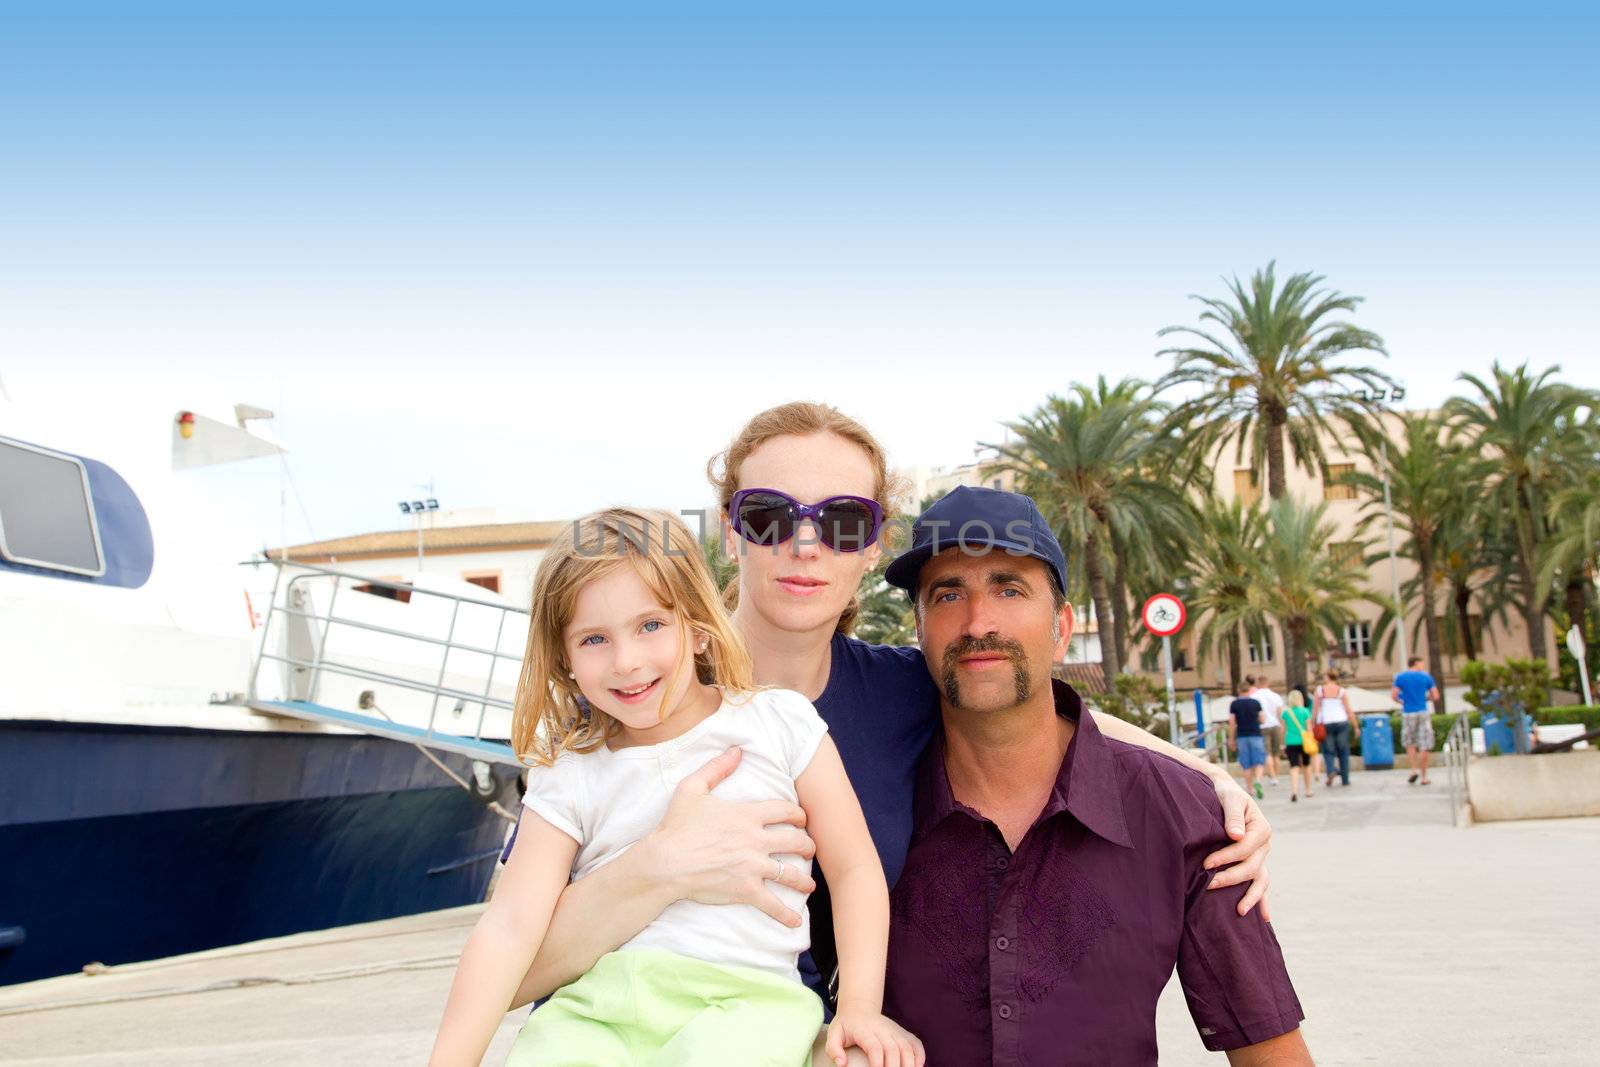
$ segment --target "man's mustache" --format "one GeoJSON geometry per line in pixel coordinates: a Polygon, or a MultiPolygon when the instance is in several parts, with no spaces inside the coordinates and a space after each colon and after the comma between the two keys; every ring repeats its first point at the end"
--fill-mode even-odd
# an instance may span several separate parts
{"type": "Polygon", "coordinates": [[[1007,657],[1013,669],[1016,703],[1020,704],[1028,699],[1031,690],[1025,650],[1018,641],[998,635],[992,634],[981,637],[962,638],[947,648],[942,656],[941,687],[948,704],[953,707],[961,706],[960,687],[957,677],[957,662],[961,657],[981,653],[999,653],[1007,657]]]}
{"type": "Polygon", "coordinates": [[[946,672],[953,671],[959,659],[972,654],[997,652],[1003,654],[1014,663],[1024,663],[1026,658],[1025,651],[1019,642],[999,635],[987,635],[979,638],[964,638],[947,647],[943,656],[943,667],[946,672]]]}

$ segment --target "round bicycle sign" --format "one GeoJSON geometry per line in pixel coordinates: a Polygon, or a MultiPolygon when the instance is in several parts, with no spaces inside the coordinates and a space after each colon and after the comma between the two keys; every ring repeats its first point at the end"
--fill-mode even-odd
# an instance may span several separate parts
{"type": "Polygon", "coordinates": [[[1175,595],[1168,593],[1159,593],[1149,598],[1144,605],[1141,615],[1144,626],[1154,635],[1165,637],[1176,634],[1185,625],[1186,615],[1184,605],[1175,595]]]}

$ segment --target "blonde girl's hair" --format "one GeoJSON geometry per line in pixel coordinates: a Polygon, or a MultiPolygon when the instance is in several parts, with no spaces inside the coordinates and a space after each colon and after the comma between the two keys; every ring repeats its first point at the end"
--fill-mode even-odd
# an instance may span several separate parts
{"type": "MultiPolygon", "coordinates": [[[[548,766],[563,752],[588,752],[600,747],[619,732],[622,726],[606,713],[589,707],[572,677],[564,637],[581,590],[590,583],[626,567],[632,568],[666,611],[676,616],[684,642],[683,670],[692,663],[697,680],[735,694],[756,689],[748,650],[723,609],[699,544],[681,520],[664,512],[615,506],[578,519],[557,538],[539,564],[534,581],[528,641],[515,696],[512,723],[512,746],[522,761],[548,766]],[[703,654],[691,651],[702,638],[708,644],[703,654]]],[[[676,689],[676,675],[662,692],[676,689]]]]}
{"type": "Polygon", "coordinates": [[[1305,707],[1305,701],[1298,689],[1290,689],[1288,697],[1288,706],[1295,708],[1301,708],[1305,707]]]}
{"type": "MultiPolygon", "coordinates": [[[[873,497],[888,516],[895,514],[897,500],[907,492],[906,480],[889,470],[885,451],[874,436],[859,422],[830,405],[815,402],[795,401],[764,410],[750,419],[724,450],[711,457],[707,464],[707,475],[716,494],[723,521],[726,522],[733,494],[738,490],[742,463],[755,449],[773,438],[831,433],[857,445],[866,455],[874,470],[873,497]]],[[[837,632],[849,634],[859,611],[859,600],[854,595],[837,622],[837,632]]],[[[724,591],[723,600],[729,611],[737,606],[738,584],[735,578],[724,591]]],[[[886,535],[896,524],[886,523],[883,530],[886,535]]]]}

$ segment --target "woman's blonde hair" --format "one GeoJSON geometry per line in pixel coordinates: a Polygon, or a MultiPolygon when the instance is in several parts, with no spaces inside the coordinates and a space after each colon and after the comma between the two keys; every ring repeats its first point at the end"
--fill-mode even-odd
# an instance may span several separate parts
{"type": "MultiPolygon", "coordinates": [[[[564,751],[587,752],[600,747],[620,731],[621,725],[606,713],[589,707],[571,676],[564,636],[573,616],[578,595],[587,584],[630,566],[662,606],[678,619],[685,644],[684,669],[691,658],[698,682],[719,686],[731,693],[756,689],[748,650],[722,607],[699,544],[681,520],[664,512],[615,506],[578,519],[557,538],[540,562],[534,581],[528,641],[515,696],[512,724],[512,747],[522,760],[546,766],[564,751]],[[694,654],[693,645],[703,638],[706,651],[694,654]]],[[[678,675],[663,686],[663,694],[675,691],[678,675]]]]}
{"type": "MultiPolygon", "coordinates": [[[[906,492],[905,479],[890,473],[884,450],[875,437],[859,422],[830,405],[815,402],[795,401],[764,410],[750,419],[724,450],[711,457],[707,464],[707,475],[716,493],[722,516],[725,521],[734,494],[739,488],[741,465],[755,449],[773,438],[832,433],[860,447],[871,463],[874,473],[872,496],[883,509],[886,517],[894,515],[896,500],[906,492]]],[[[838,632],[849,633],[859,611],[858,599],[853,596],[837,623],[838,632]]],[[[724,603],[730,610],[737,606],[737,580],[733,580],[724,591],[724,603]]]]}

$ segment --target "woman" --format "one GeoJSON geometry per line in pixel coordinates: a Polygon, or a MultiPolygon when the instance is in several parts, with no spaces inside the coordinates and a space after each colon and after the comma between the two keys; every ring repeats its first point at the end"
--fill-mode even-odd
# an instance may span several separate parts
{"type": "Polygon", "coordinates": [[[1315,690],[1316,708],[1314,722],[1322,724],[1326,730],[1326,737],[1321,744],[1327,773],[1326,786],[1332,788],[1336,759],[1342,786],[1349,787],[1349,767],[1353,721],[1346,699],[1346,692],[1338,683],[1338,671],[1330,670],[1325,673],[1325,682],[1315,690]]]}
{"type": "MultiPolygon", "coordinates": [[[[915,765],[937,722],[937,693],[918,649],[870,646],[848,636],[858,584],[884,551],[877,533],[896,493],[883,450],[862,425],[826,405],[793,402],[757,414],[707,467],[723,511],[725,546],[739,568],[730,596],[735,624],[749,646],[757,683],[796,690],[810,699],[827,722],[865,812],[891,887],[899,874],[910,838],[915,765]],[[800,521],[798,508],[816,505],[831,505],[811,521],[800,521]]],[[[545,939],[513,1006],[525,1004],[575,979],[677,900],[750,903],[791,927],[801,919],[769,890],[768,880],[808,893],[817,887],[799,866],[774,863],[774,853],[814,854],[795,814],[790,825],[766,825],[769,815],[709,795],[740,759],[735,749],[680,784],[663,822],[625,855],[565,889],[545,939]]],[[[1208,867],[1236,864],[1218,873],[1214,889],[1252,881],[1239,909],[1244,913],[1261,900],[1268,884],[1263,866],[1270,830],[1256,807],[1230,777],[1121,720],[1098,715],[1096,724],[1114,737],[1161,750],[1195,765],[1214,779],[1235,844],[1208,858],[1208,867]]],[[[813,940],[819,956],[827,951],[826,909],[814,907],[813,940]]],[[[830,969],[825,963],[807,976],[814,986],[830,969]]]]}
{"type": "Polygon", "coordinates": [[[1310,725],[1311,714],[1299,689],[1291,689],[1282,717],[1282,723],[1285,733],[1285,750],[1290,770],[1291,784],[1291,802],[1297,802],[1300,792],[1301,778],[1303,773],[1305,784],[1305,796],[1309,799],[1312,795],[1312,785],[1314,774],[1312,762],[1318,749],[1310,725]]]}

